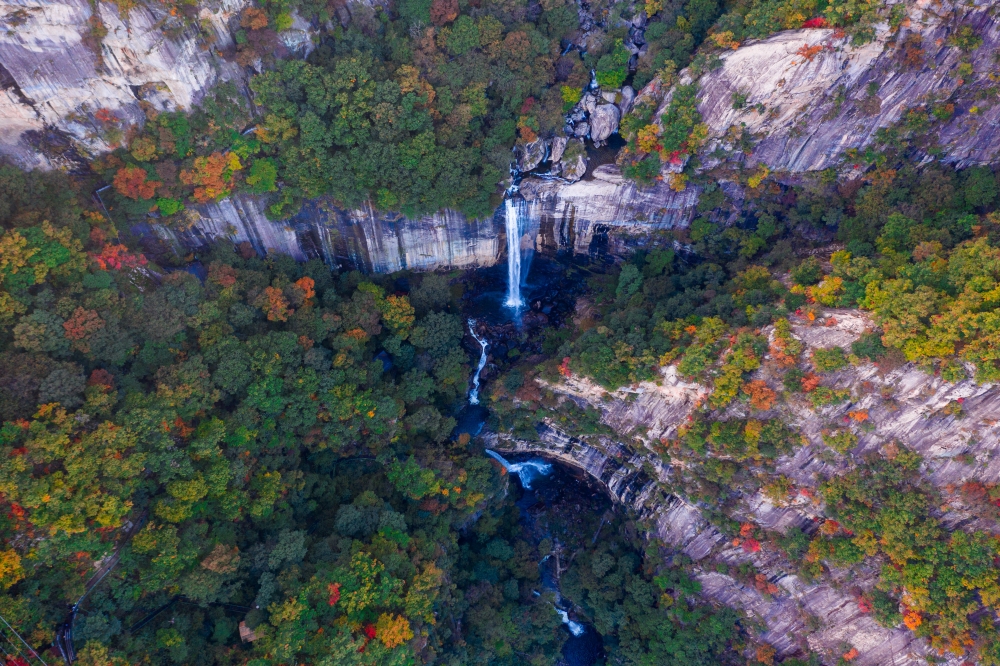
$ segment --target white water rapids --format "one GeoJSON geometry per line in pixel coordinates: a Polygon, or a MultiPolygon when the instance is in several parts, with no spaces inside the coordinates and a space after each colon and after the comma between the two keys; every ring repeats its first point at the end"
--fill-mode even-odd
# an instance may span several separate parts
{"type": "Polygon", "coordinates": [[[486,453],[495,459],[511,474],[516,474],[519,478],[524,489],[531,489],[531,482],[535,479],[541,476],[548,476],[552,471],[552,465],[539,459],[535,459],[517,463],[511,463],[494,451],[487,449],[486,453]]]}
{"type": "Polygon", "coordinates": [[[569,630],[573,636],[581,636],[585,631],[585,627],[578,623],[569,619],[568,612],[557,607],[556,608],[556,612],[561,618],[563,623],[566,624],[569,630]]]}
{"type": "Polygon", "coordinates": [[[480,385],[480,374],[484,367],[487,361],[487,355],[486,351],[489,344],[485,338],[478,337],[475,331],[475,320],[469,318],[468,323],[471,336],[481,345],[481,356],[475,373],[472,382],[473,386],[469,395],[469,403],[473,405],[479,405],[479,400],[478,396],[480,385]]]}

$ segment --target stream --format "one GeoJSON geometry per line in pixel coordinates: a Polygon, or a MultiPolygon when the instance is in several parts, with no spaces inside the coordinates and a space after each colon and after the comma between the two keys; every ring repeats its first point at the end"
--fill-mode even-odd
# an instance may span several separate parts
{"type": "MultiPolygon", "coordinates": [[[[589,541],[592,526],[587,519],[598,518],[611,509],[610,501],[579,473],[558,463],[549,462],[537,457],[512,456],[512,461],[493,451],[487,449],[486,453],[498,461],[517,482],[510,487],[516,498],[515,504],[520,510],[522,527],[527,537],[537,545],[544,539],[552,539],[556,543],[574,543],[580,540],[589,541]]],[[[549,553],[539,563],[542,585],[556,594],[556,610],[568,635],[563,647],[561,666],[593,666],[603,658],[603,638],[593,627],[576,617],[573,603],[561,595],[556,557],[549,553]]],[[[562,561],[564,573],[567,565],[562,561]]]]}

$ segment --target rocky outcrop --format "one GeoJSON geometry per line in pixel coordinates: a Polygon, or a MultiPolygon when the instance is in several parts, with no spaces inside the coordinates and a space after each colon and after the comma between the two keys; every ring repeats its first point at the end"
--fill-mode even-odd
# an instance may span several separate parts
{"type": "Polygon", "coordinates": [[[535,141],[519,147],[517,151],[517,155],[518,167],[520,171],[525,172],[531,171],[538,167],[547,157],[549,150],[549,142],[543,139],[536,139],[535,141]]]}
{"type": "Polygon", "coordinates": [[[645,189],[624,178],[615,165],[601,165],[593,171],[592,178],[570,184],[532,179],[522,184],[521,193],[528,202],[533,228],[537,228],[539,236],[538,248],[542,250],[571,250],[577,254],[625,256],[634,247],[656,242],[658,233],[688,225],[693,215],[698,195],[696,187],[677,193],[662,182],[645,189]]]}
{"type": "Polygon", "coordinates": [[[191,107],[207,89],[220,80],[241,78],[239,67],[216,56],[214,51],[232,44],[226,21],[244,6],[243,0],[228,0],[200,10],[198,24],[186,25],[180,17],[171,16],[166,7],[138,5],[125,17],[119,16],[114,4],[79,0],[2,0],[0,8],[0,104],[0,151],[27,166],[54,167],[53,159],[38,150],[39,134],[52,130],[71,138],[79,150],[97,153],[112,148],[122,127],[143,121],[142,102],[159,110],[191,107]],[[102,24],[108,31],[102,40],[96,39],[89,26],[102,24]],[[102,122],[95,114],[103,108],[109,115],[102,122]]]}
{"type": "MultiPolygon", "coordinates": [[[[832,567],[823,579],[811,584],[795,574],[796,566],[770,547],[748,554],[708,522],[698,508],[668,490],[677,479],[673,461],[657,453],[661,438],[675,439],[678,428],[707,397],[707,388],[680,378],[674,366],[666,366],[656,382],[645,382],[608,392],[585,378],[573,376],[545,388],[583,405],[596,407],[618,436],[575,438],[547,424],[540,425],[538,442],[500,438],[489,444],[505,451],[539,454],[583,470],[604,486],[612,500],[631,511],[663,543],[695,560],[703,596],[742,610],[764,623],[759,638],[775,647],[780,657],[806,649],[825,655],[824,663],[834,663],[844,642],[858,649],[859,655],[853,663],[880,666],[891,664],[925,664],[937,657],[924,642],[903,628],[884,629],[861,611],[851,590],[869,590],[875,582],[877,568],[862,564],[848,570],[832,567]],[[719,571],[721,564],[732,568],[748,562],[759,576],[752,580],[719,571]]],[[[804,435],[804,444],[791,455],[778,458],[773,473],[786,475],[800,488],[815,488],[821,480],[847,472],[862,455],[879,452],[895,442],[923,455],[925,477],[941,491],[940,519],[947,528],[999,532],[1000,528],[964,504],[955,489],[971,479],[993,484],[1000,481],[1000,389],[990,384],[978,385],[970,380],[950,383],[908,363],[892,368],[861,363],[824,376],[823,385],[846,390],[851,397],[839,404],[815,409],[802,397],[792,398],[763,416],[780,418],[804,435]],[[837,454],[822,442],[823,429],[853,427],[859,443],[848,455],[837,454]],[[866,412],[865,428],[851,426],[847,412],[866,412]]],[[[813,320],[793,318],[792,333],[805,347],[801,362],[806,365],[813,350],[838,346],[846,349],[873,325],[862,311],[830,309],[813,320]]],[[[740,499],[734,518],[783,532],[794,526],[811,533],[823,516],[823,503],[802,495],[779,507],[756,491],[740,499]]],[[[748,417],[747,406],[738,401],[712,419],[748,417]]],[[[768,363],[753,376],[781,389],[768,363]]],[[[951,656],[946,663],[956,666],[963,660],[951,656]]]]}
{"type": "Polygon", "coordinates": [[[994,88],[994,55],[1000,47],[1000,22],[988,5],[967,9],[954,3],[906,2],[907,16],[896,31],[881,23],[872,42],[857,47],[841,32],[825,29],[787,31],[721,54],[722,66],[699,79],[698,107],[713,139],[703,152],[707,155],[717,148],[734,150],[726,136],[732,126],[753,134],[758,141],[746,161],[795,172],[819,170],[838,165],[846,148],[864,149],[873,143],[878,130],[898,124],[910,110],[922,113],[944,154],[944,159],[961,167],[996,161],[1000,148],[1000,105],[982,103],[994,88]],[[982,44],[965,54],[953,39],[959,30],[968,28],[982,44]]]}

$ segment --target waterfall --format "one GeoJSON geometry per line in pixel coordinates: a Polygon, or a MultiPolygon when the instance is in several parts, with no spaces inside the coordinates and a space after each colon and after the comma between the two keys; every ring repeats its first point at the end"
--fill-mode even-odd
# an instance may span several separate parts
{"type": "Polygon", "coordinates": [[[475,320],[469,318],[468,323],[471,336],[481,345],[481,356],[475,373],[472,382],[472,388],[469,395],[469,403],[473,405],[479,405],[479,400],[478,395],[480,384],[480,374],[487,361],[487,355],[486,351],[488,343],[485,337],[481,339],[476,335],[475,328],[475,320]]]}
{"type": "Polygon", "coordinates": [[[520,217],[518,207],[512,196],[505,199],[505,225],[507,241],[508,261],[508,289],[505,303],[506,307],[517,309],[524,305],[520,294],[521,272],[520,225],[520,217]]]}
{"type": "Polygon", "coordinates": [[[511,474],[516,474],[519,478],[522,485],[525,489],[530,489],[532,480],[541,476],[546,476],[550,474],[552,470],[552,465],[539,459],[535,459],[517,463],[510,463],[499,454],[487,448],[486,453],[495,459],[511,474]]]}
{"type": "Polygon", "coordinates": [[[568,612],[557,607],[555,607],[557,614],[561,617],[563,624],[566,624],[571,634],[578,637],[585,633],[585,627],[578,623],[569,619],[568,612]]]}

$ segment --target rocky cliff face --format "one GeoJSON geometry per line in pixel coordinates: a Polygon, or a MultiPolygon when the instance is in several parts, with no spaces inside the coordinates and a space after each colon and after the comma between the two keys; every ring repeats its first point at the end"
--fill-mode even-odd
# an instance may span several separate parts
{"type": "Polygon", "coordinates": [[[125,17],[120,16],[113,4],[80,0],[2,0],[0,8],[0,116],[0,151],[28,166],[53,167],[61,161],[56,154],[38,148],[47,134],[72,138],[75,149],[97,153],[110,149],[115,140],[94,114],[103,108],[116,118],[116,126],[140,123],[144,116],[140,105],[143,101],[162,111],[191,107],[205,90],[219,81],[240,78],[240,68],[216,56],[215,49],[232,45],[226,21],[246,4],[243,0],[223,0],[201,8],[195,21],[185,20],[153,5],[136,7],[125,17]],[[101,25],[108,32],[101,40],[96,36],[101,25]]]}
{"type": "Polygon", "coordinates": [[[722,66],[699,79],[698,107],[712,134],[706,154],[718,147],[732,149],[732,127],[753,133],[758,140],[746,161],[795,172],[818,170],[839,165],[841,155],[848,147],[863,150],[874,141],[877,130],[898,124],[909,110],[939,111],[940,116],[929,120],[945,159],[961,167],[995,161],[1000,147],[1000,105],[995,104],[995,55],[1000,44],[1000,24],[990,3],[977,3],[973,6],[922,1],[906,4],[906,16],[896,30],[885,24],[878,25],[874,42],[854,47],[842,33],[827,29],[787,31],[722,54],[722,66]],[[964,53],[954,38],[963,29],[969,29],[982,44],[964,53]]]}
{"type": "MultiPolygon", "coordinates": [[[[646,382],[611,393],[578,376],[546,387],[580,403],[600,408],[603,421],[618,433],[617,439],[602,437],[575,438],[547,424],[541,425],[539,442],[499,438],[489,444],[501,450],[541,454],[586,471],[606,488],[613,500],[634,513],[663,543],[695,560],[706,597],[745,611],[765,624],[759,638],[773,645],[783,657],[805,648],[829,657],[832,664],[845,641],[859,650],[859,665],[924,664],[933,656],[925,642],[903,628],[883,629],[861,610],[851,590],[868,590],[874,583],[876,571],[863,565],[847,570],[834,569],[823,579],[810,584],[796,575],[794,565],[769,548],[751,554],[734,545],[702,516],[700,509],[668,490],[677,477],[673,465],[648,447],[662,437],[671,438],[707,395],[707,388],[681,379],[673,366],[667,366],[658,382],[646,382]],[[735,565],[751,563],[760,577],[750,581],[717,571],[717,564],[735,565]]],[[[967,381],[949,383],[907,363],[886,373],[868,363],[828,374],[823,384],[849,390],[852,398],[843,403],[813,411],[804,400],[794,399],[775,408],[769,416],[778,416],[804,434],[806,441],[793,455],[778,458],[775,472],[788,476],[798,487],[815,489],[821,479],[847,471],[862,454],[876,452],[892,442],[899,442],[924,456],[925,476],[939,489],[945,501],[940,518],[950,529],[999,530],[962,503],[954,489],[967,480],[1000,481],[999,434],[1000,389],[967,381]],[[836,454],[822,443],[821,430],[842,422],[848,411],[868,410],[870,429],[858,429],[859,443],[848,455],[836,454]]],[[[795,526],[812,533],[823,514],[822,503],[802,496],[778,507],[758,492],[741,498],[737,517],[780,532],[795,526]]],[[[848,347],[870,326],[863,312],[830,310],[813,322],[804,319],[793,324],[793,334],[804,343],[806,359],[815,348],[848,347]]],[[[746,406],[739,402],[713,417],[723,419],[746,416],[746,406]]],[[[755,377],[776,385],[765,364],[755,377]]]]}
{"type": "Polygon", "coordinates": [[[322,200],[310,202],[297,216],[285,221],[270,221],[264,214],[265,202],[258,197],[237,195],[218,202],[196,207],[193,227],[182,232],[153,223],[133,229],[140,235],[153,234],[178,253],[198,249],[220,240],[237,244],[248,242],[259,255],[275,253],[289,255],[300,261],[317,258],[332,266],[355,268],[370,273],[387,273],[403,270],[433,270],[441,268],[473,268],[493,265],[498,259],[503,240],[503,220],[495,217],[485,220],[469,220],[454,211],[443,211],[435,215],[412,219],[389,213],[378,213],[369,206],[354,211],[344,211],[322,200]]]}
{"type": "MultiPolygon", "coordinates": [[[[387,273],[405,269],[424,270],[487,267],[505,259],[506,248],[504,207],[500,207],[492,218],[473,221],[452,210],[416,219],[392,213],[379,213],[369,206],[346,212],[323,200],[309,202],[297,216],[285,221],[269,221],[264,214],[265,202],[258,197],[239,195],[197,207],[193,226],[182,233],[154,223],[135,228],[138,233],[153,234],[177,252],[186,252],[220,239],[236,243],[249,242],[259,254],[284,253],[301,260],[319,258],[331,265],[356,268],[366,272],[387,273]]],[[[698,200],[694,187],[678,194],[662,184],[644,190],[623,179],[612,164],[596,168],[593,178],[569,184],[563,181],[530,178],[522,183],[518,211],[521,216],[522,249],[550,252],[568,251],[580,255],[624,255],[630,248],[652,242],[659,231],[688,225],[698,200]]]]}

